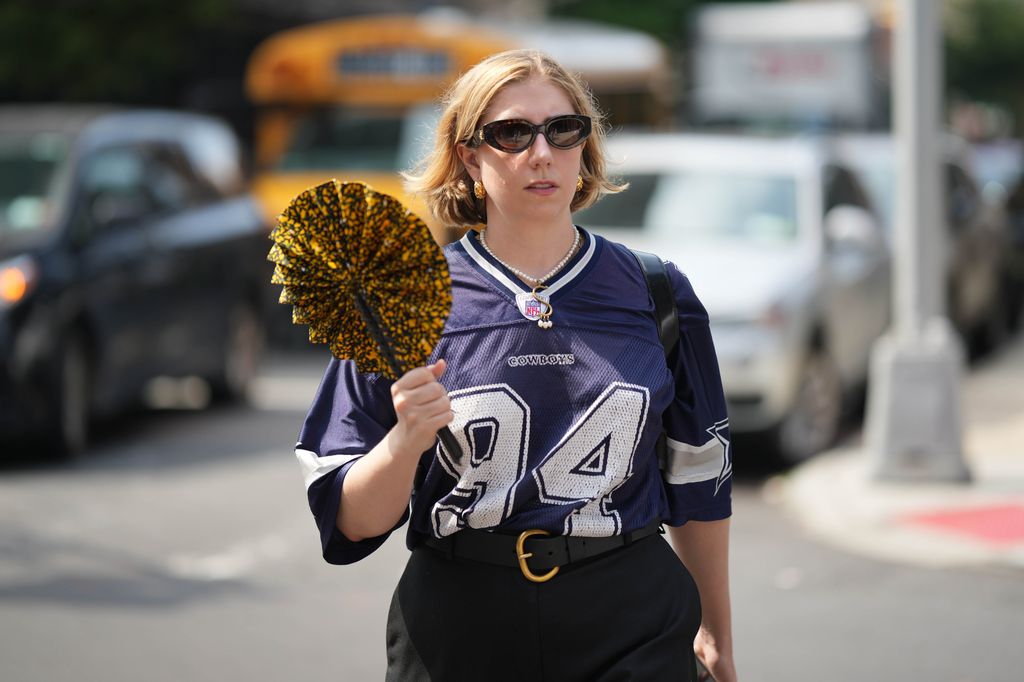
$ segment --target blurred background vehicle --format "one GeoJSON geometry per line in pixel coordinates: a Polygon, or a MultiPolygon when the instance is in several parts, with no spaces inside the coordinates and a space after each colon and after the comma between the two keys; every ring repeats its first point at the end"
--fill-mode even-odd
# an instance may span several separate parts
{"type": "Polygon", "coordinates": [[[459,232],[433,223],[422,201],[403,192],[399,171],[412,168],[430,146],[437,116],[437,98],[460,73],[490,54],[517,47],[542,48],[568,68],[581,73],[619,125],[664,125],[671,115],[671,81],[668,54],[658,41],[645,33],[589,22],[565,20],[538,22],[472,20],[462,12],[444,11],[414,15],[383,15],[326,21],[280,32],[256,47],[247,67],[246,89],[256,108],[254,191],[264,206],[268,222],[273,223],[291,199],[305,189],[331,178],[362,181],[401,199],[429,223],[437,241],[447,244],[459,232]]]}
{"type": "Polygon", "coordinates": [[[1010,269],[1008,301],[1010,308],[1008,321],[1011,331],[1019,330],[1024,312],[1024,140],[1003,137],[976,142],[970,146],[971,169],[980,187],[985,200],[1005,210],[1009,226],[1011,249],[1009,253],[1010,269]]]}
{"type": "Polygon", "coordinates": [[[799,137],[773,139],[737,136],[672,134],[622,134],[608,140],[612,173],[631,183],[628,192],[609,196],[578,216],[578,222],[610,238],[670,259],[689,275],[708,310],[728,401],[731,427],[738,432],[769,431],[783,459],[798,462],[829,446],[838,435],[844,406],[860,395],[865,385],[871,346],[888,325],[890,309],[890,257],[882,232],[860,182],[821,140],[799,137]]]}
{"type": "Polygon", "coordinates": [[[828,128],[863,129],[885,125],[889,119],[889,32],[873,16],[867,5],[849,2],[742,3],[710,3],[695,9],[692,21],[692,59],[689,106],[690,120],[699,127],[720,126],[810,130],[828,128]]]}
{"type": "Polygon", "coordinates": [[[215,398],[242,398],[257,368],[262,346],[262,319],[269,293],[266,230],[257,205],[244,191],[237,138],[228,127],[214,118],[177,112],[72,106],[11,106],[0,109],[0,437],[31,434],[41,453],[70,454],[81,450],[87,441],[90,418],[110,414],[137,403],[141,393],[154,378],[196,376],[207,380],[215,398]]]}
{"type": "Polygon", "coordinates": [[[1002,203],[1024,178],[1024,144],[1020,139],[991,139],[972,143],[967,152],[970,164],[970,169],[982,190],[983,196],[994,203],[1002,203]]]}
{"type": "MultiPolygon", "coordinates": [[[[965,141],[947,135],[942,163],[946,188],[945,200],[946,234],[940,260],[945,277],[945,293],[948,318],[962,336],[971,356],[978,356],[998,346],[1019,320],[1020,284],[1013,272],[1013,256],[1007,214],[1002,204],[984,200],[982,191],[971,172],[971,150],[965,141]]],[[[887,238],[892,243],[897,175],[894,144],[890,134],[874,134],[848,134],[840,137],[837,146],[845,161],[861,175],[882,218],[887,238]]]]}

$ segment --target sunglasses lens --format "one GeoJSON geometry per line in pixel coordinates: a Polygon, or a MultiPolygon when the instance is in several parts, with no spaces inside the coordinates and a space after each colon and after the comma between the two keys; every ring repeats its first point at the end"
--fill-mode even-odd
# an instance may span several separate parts
{"type": "Polygon", "coordinates": [[[547,130],[547,137],[550,143],[556,147],[572,147],[579,143],[585,136],[585,125],[583,120],[575,117],[566,117],[564,118],[553,119],[548,123],[547,130]]]}
{"type": "Polygon", "coordinates": [[[490,132],[493,140],[501,148],[507,151],[520,151],[528,147],[533,138],[533,129],[525,123],[520,121],[502,121],[491,127],[490,132]]]}

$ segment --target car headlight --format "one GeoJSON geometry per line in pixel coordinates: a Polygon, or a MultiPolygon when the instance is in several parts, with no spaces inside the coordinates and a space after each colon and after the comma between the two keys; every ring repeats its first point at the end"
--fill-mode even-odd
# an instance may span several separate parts
{"type": "Polygon", "coordinates": [[[20,256],[0,263],[0,310],[12,307],[21,301],[32,291],[38,280],[38,268],[34,259],[28,256],[20,256]]]}

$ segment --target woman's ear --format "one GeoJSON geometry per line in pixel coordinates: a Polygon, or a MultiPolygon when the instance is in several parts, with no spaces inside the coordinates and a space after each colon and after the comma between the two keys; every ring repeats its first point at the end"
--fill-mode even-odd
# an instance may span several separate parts
{"type": "Polygon", "coordinates": [[[456,150],[467,172],[474,181],[479,181],[481,177],[481,173],[477,149],[471,148],[464,144],[460,144],[456,146],[456,150]]]}

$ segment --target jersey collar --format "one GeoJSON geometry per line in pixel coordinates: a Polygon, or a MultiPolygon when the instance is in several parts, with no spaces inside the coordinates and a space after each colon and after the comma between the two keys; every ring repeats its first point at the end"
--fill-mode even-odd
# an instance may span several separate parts
{"type": "MultiPolygon", "coordinates": [[[[514,296],[523,292],[528,292],[532,289],[485,251],[479,240],[479,232],[470,229],[461,239],[460,243],[473,265],[484,272],[502,288],[507,290],[514,296]]],[[[547,284],[544,294],[545,298],[549,298],[578,278],[593,258],[596,250],[596,241],[592,235],[582,228],[577,226],[581,233],[582,245],[579,251],[547,284]]]]}

